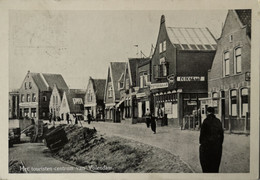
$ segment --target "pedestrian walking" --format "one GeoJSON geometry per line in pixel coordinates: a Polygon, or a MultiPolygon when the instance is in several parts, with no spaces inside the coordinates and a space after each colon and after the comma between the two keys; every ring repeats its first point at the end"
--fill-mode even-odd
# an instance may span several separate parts
{"type": "Polygon", "coordinates": [[[69,113],[66,113],[66,118],[68,125],[70,121],[70,118],[69,113]]]}
{"type": "Polygon", "coordinates": [[[201,125],[200,135],[199,139],[200,147],[199,151],[200,161],[202,168],[203,173],[218,173],[221,160],[222,152],[222,146],[224,138],[224,132],[222,127],[222,123],[220,121],[214,114],[214,108],[212,107],[208,107],[207,110],[207,117],[203,122],[202,127],[201,125]]]}
{"type": "Polygon", "coordinates": [[[156,120],[154,114],[152,114],[151,119],[151,128],[154,133],[155,135],[156,133],[156,120]]]}
{"type": "Polygon", "coordinates": [[[149,128],[151,123],[151,115],[149,110],[148,107],[145,115],[146,117],[146,122],[147,128],[149,128]]]}
{"type": "Polygon", "coordinates": [[[75,124],[78,124],[78,119],[76,115],[76,113],[74,113],[74,116],[75,124]]]}
{"type": "Polygon", "coordinates": [[[88,120],[88,124],[90,124],[92,117],[90,113],[89,112],[87,116],[88,120]]]}

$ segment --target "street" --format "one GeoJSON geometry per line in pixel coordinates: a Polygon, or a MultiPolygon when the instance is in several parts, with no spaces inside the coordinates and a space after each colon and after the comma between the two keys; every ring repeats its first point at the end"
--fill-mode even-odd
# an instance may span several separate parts
{"type": "MultiPolygon", "coordinates": [[[[125,123],[123,120],[121,123],[99,122],[92,122],[90,125],[85,122],[81,124],[87,127],[95,127],[97,130],[99,132],[109,136],[118,136],[130,139],[161,148],[166,150],[170,152],[175,155],[177,155],[192,168],[194,172],[201,173],[201,168],[199,160],[199,131],[182,130],[168,126],[169,127],[164,126],[164,127],[157,126],[157,133],[153,134],[150,128],[147,128],[145,123],[137,124],[133,124],[125,123]]],[[[221,163],[220,168],[220,173],[245,173],[249,172],[250,146],[250,136],[230,134],[225,134],[224,137],[223,151],[221,163]]]]}
{"type": "MultiPolygon", "coordinates": [[[[162,126],[157,126],[157,133],[153,134],[152,130],[143,123],[139,124],[131,124],[124,121],[120,123],[102,122],[91,122],[91,124],[82,121],[82,126],[92,128],[95,127],[97,131],[105,136],[118,136],[126,139],[130,139],[136,141],[149,145],[160,148],[180,157],[185,163],[189,165],[192,170],[197,173],[202,173],[199,158],[199,145],[198,141],[199,137],[199,131],[186,130],[182,130],[168,126],[160,127],[162,126]]],[[[60,172],[64,172],[64,168],[68,167],[65,172],[83,172],[67,164],[60,162],[52,157],[47,147],[46,147],[41,143],[24,143],[22,144],[15,144],[14,147],[9,149],[9,159],[19,159],[23,161],[26,167],[48,167],[51,169],[45,169],[38,171],[34,168],[33,173],[46,173],[51,171],[56,173],[60,172]]],[[[250,136],[230,134],[225,134],[224,137],[223,151],[220,169],[220,173],[245,173],[249,172],[249,160],[250,156],[249,151],[250,143],[250,136]]],[[[55,125],[59,125],[58,121],[55,125]]],[[[66,123],[62,121],[61,123],[66,123]]],[[[81,126],[79,123],[78,126],[81,126]]]]}

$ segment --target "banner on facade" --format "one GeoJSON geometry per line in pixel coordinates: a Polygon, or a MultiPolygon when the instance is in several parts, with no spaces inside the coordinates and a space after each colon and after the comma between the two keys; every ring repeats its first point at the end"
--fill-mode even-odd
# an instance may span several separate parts
{"type": "Polygon", "coordinates": [[[165,114],[172,114],[172,103],[170,102],[165,102],[165,114]]]}
{"type": "Polygon", "coordinates": [[[20,108],[21,107],[23,107],[26,106],[24,107],[29,106],[37,106],[38,104],[38,102],[22,102],[24,103],[19,103],[20,108]]]}
{"type": "Polygon", "coordinates": [[[168,82],[164,83],[159,83],[151,84],[150,87],[151,91],[153,89],[166,88],[168,87],[168,82]]]}
{"type": "Polygon", "coordinates": [[[139,98],[147,96],[146,95],[144,92],[142,93],[138,93],[136,94],[136,98],[139,98]]]}
{"type": "Polygon", "coordinates": [[[177,81],[181,82],[185,82],[198,81],[205,81],[205,77],[203,76],[178,76],[177,79],[177,81]]]}

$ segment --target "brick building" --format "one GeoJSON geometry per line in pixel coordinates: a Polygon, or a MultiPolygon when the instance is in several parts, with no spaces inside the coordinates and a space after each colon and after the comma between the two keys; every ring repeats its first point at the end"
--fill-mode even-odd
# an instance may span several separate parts
{"type": "Polygon", "coordinates": [[[28,72],[19,90],[19,116],[20,118],[27,117],[37,119],[48,119],[49,113],[49,106],[51,94],[55,84],[59,87],[67,87],[67,85],[62,76],[63,75],[57,74],[35,73],[28,71],[28,72]]]}
{"type": "Polygon", "coordinates": [[[151,107],[156,117],[159,109],[161,109],[164,115],[168,119],[168,123],[177,127],[182,126],[184,117],[193,114],[193,112],[198,110],[200,106],[199,98],[207,97],[208,88],[208,84],[207,80],[208,76],[208,71],[211,67],[216,50],[216,40],[207,28],[177,27],[166,27],[165,17],[162,14],[157,42],[154,53],[151,60],[151,72],[150,79],[151,77],[150,91],[152,95],[153,107],[151,107]]]}
{"type": "Polygon", "coordinates": [[[116,108],[116,104],[120,102],[120,90],[123,86],[123,84],[118,82],[123,80],[122,75],[125,69],[126,62],[110,62],[108,70],[108,72],[105,87],[104,97],[105,111],[105,119],[108,120],[115,122],[120,122],[120,108],[116,108]]]}
{"type": "Polygon", "coordinates": [[[214,106],[217,115],[222,121],[225,129],[243,131],[249,130],[250,98],[250,72],[251,58],[250,54],[251,48],[251,10],[229,10],[222,31],[222,33],[217,45],[217,50],[211,69],[208,74],[208,98],[201,102],[205,105],[204,108],[208,105],[214,106]]]}
{"type": "Polygon", "coordinates": [[[90,76],[88,83],[86,92],[85,96],[84,111],[84,115],[85,120],[89,112],[91,114],[93,118],[101,120],[105,119],[104,118],[104,109],[105,107],[104,102],[104,98],[105,86],[106,80],[104,79],[94,79],[91,77],[90,76]]]}

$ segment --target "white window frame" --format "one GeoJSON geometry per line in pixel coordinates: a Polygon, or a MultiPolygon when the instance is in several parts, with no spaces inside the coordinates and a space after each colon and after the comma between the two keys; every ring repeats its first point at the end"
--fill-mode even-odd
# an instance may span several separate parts
{"type": "Polygon", "coordinates": [[[162,53],[163,51],[162,47],[162,43],[160,43],[159,46],[159,53],[162,53]]]}
{"type": "Polygon", "coordinates": [[[167,70],[166,62],[165,57],[161,57],[163,58],[160,58],[160,64],[162,68],[162,77],[166,77],[168,73],[167,70]]]}
{"type": "Polygon", "coordinates": [[[235,74],[238,74],[242,72],[242,48],[240,47],[236,47],[234,50],[234,70],[235,74]],[[238,57],[240,57],[240,61],[238,64],[238,57]],[[240,50],[239,54],[238,51],[238,50],[240,50]],[[241,71],[238,71],[239,70],[241,71]]]}
{"type": "Polygon", "coordinates": [[[224,78],[225,76],[229,76],[230,74],[230,52],[229,51],[225,51],[223,55],[223,74],[224,78]],[[227,66],[227,60],[228,62],[228,69],[227,66]],[[226,57],[226,54],[228,54],[228,57],[226,57]],[[228,74],[227,71],[226,70],[228,70],[228,74]]]}
{"type": "Polygon", "coordinates": [[[230,90],[229,103],[229,108],[230,106],[229,110],[230,108],[229,114],[232,116],[238,116],[237,108],[238,102],[237,98],[238,94],[238,93],[237,89],[232,89],[230,90]],[[235,112],[237,113],[233,114],[234,112],[232,110],[232,97],[234,97],[232,94],[232,92],[235,92],[236,96],[235,94],[236,100],[236,107],[235,112]]]}
{"type": "Polygon", "coordinates": [[[108,96],[109,98],[113,97],[113,90],[112,86],[109,86],[108,91],[108,96]]]}
{"type": "Polygon", "coordinates": [[[163,44],[162,47],[163,45],[162,50],[163,52],[166,51],[166,41],[167,40],[163,41],[163,44]]]}
{"type": "Polygon", "coordinates": [[[243,100],[243,96],[247,96],[248,100],[247,105],[247,112],[249,112],[249,89],[245,87],[246,88],[241,88],[240,91],[240,117],[244,117],[247,115],[242,113],[244,112],[243,108],[244,110],[243,105],[243,104],[247,104],[242,102],[243,100]],[[242,92],[245,91],[246,91],[246,93],[242,92]]]}

